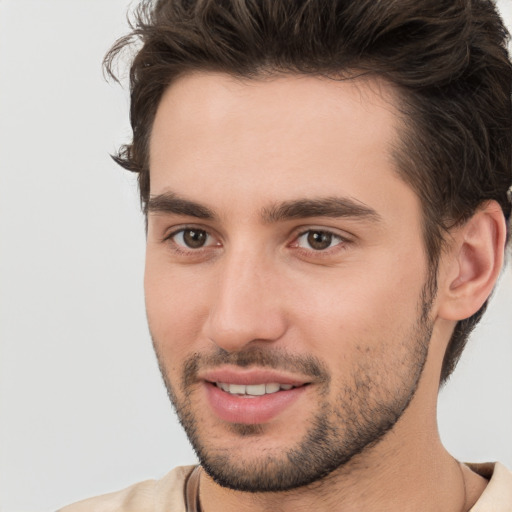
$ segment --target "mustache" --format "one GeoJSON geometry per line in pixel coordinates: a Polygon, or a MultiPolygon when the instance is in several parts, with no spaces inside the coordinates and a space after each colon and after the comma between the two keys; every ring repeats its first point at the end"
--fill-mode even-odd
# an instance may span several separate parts
{"type": "Polygon", "coordinates": [[[185,389],[200,381],[197,376],[200,370],[206,368],[211,369],[225,365],[237,366],[243,368],[254,366],[264,368],[294,372],[313,379],[318,382],[326,383],[330,381],[329,373],[325,364],[319,359],[310,355],[305,356],[301,355],[291,354],[284,350],[275,348],[269,349],[264,349],[260,347],[255,347],[239,352],[229,352],[218,347],[214,352],[206,354],[202,353],[196,353],[187,358],[184,364],[182,383],[185,389]]]}

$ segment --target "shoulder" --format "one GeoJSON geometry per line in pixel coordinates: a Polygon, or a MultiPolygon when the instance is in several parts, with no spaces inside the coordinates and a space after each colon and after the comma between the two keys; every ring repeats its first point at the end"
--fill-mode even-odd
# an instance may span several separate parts
{"type": "Polygon", "coordinates": [[[195,466],[182,466],[174,469],[159,480],[149,480],[137,483],[120,491],[107,494],[87,499],[62,508],[57,512],[165,512],[185,512],[184,493],[184,485],[187,478],[195,466]]]}
{"type": "Polygon", "coordinates": [[[470,512],[508,512],[512,510],[512,472],[503,465],[499,463],[491,464],[487,463],[485,464],[467,464],[472,470],[487,478],[489,482],[485,490],[470,512]]]}

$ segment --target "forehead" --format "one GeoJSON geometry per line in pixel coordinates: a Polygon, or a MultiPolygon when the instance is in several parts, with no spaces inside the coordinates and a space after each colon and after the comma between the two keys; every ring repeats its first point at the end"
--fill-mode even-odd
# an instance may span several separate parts
{"type": "Polygon", "coordinates": [[[150,141],[150,163],[151,195],[158,194],[171,190],[208,204],[209,199],[224,195],[229,207],[238,202],[246,208],[266,200],[273,202],[305,197],[341,194],[366,202],[373,193],[378,202],[384,186],[407,187],[398,177],[392,153],[400,122],[395,104],[395,89],[379,78],[355,78],[340,80],[309,76],[284,75],[265,79],[241,80],[225,74],[200,72],[181,77],[167,89],[157,110],[150,141]]]}
{"type": "Polygon", "coordinates": [[[259,79],[240,79],[227,74],[208,72],[195,72],[180,77],[164,93],[154,121],[150,145],[150,163],[159,158],[163,142],[166,146],[176,141],[175,150],[182,146],[182,139],[190,135],[199,142],[214,144],[220,148],[229,142],[223,138],[227,133],[238,142],[246,141],[250,148],[258,134],[260,144],[266,142],[260,137],[263,129],[267,135],[266,141],[275,143],[307,139],[314,143],[321,139],[326,143],[339,141],[339,146],[350,144],[357,150],[359,130],[363,130],[380,141],[383,135],[389,140],[395,129],[398,119],[394,105],[396,93],[391,85],[376,77],[347,78],[338,80],[315,76],[293,75],[282,75],[259,79]],[[329,137],[334,127],[338,130],[349,121],[350,129],[343,131],[344,140],[335,141],[336,133],[329,137]]]}

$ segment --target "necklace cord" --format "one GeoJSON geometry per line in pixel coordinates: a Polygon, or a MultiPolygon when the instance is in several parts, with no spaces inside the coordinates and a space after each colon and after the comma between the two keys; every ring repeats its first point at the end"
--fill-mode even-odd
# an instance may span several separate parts
{"type": "Polygon", "coordinates": [[[201,466],[197,465],[191,472],[187,478],[185,483],[184,492],[185,504],[186,512],[202,512],[199,500],[199,492],[200,470],[201,466]]]}

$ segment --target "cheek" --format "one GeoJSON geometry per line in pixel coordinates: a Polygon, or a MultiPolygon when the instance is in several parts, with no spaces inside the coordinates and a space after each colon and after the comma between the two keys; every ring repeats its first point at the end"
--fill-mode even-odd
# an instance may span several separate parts
{"type": "Polygon", "coordinates": [[[328,363],[331,357],[338,358],[338,363],[355,363],[361,352],[372,351],[393,350],[394,345],[398,346],[405,335],[418,321],[421,292],[424,284],[422,265],[411,266],[410,261],[421,262],[417,258],[398,262],[381,257],[376,265],[365,265],[365,271],[333,272],[332,276],[320,285],[304,287],[314,292],[302,296],[298,301],[304,304],[299,314],[303,328],[307,333],[306,337],[314,350],[328,363]]]}
{"type": "Polygon", "coordinates": [[[146,259],[146,265],[144,282],[146,309],[149,326],[154,342],[162,357],[166,360],[171,356],[177,359],[181,359],[189,355],[194,346],[194,341],[197,340],[203,324],[208,315],[207,301],[203,286],[198,281],[192,269],[184,272],[171,266],[159,255],[154,255],[148,251],[146,259]]]}

